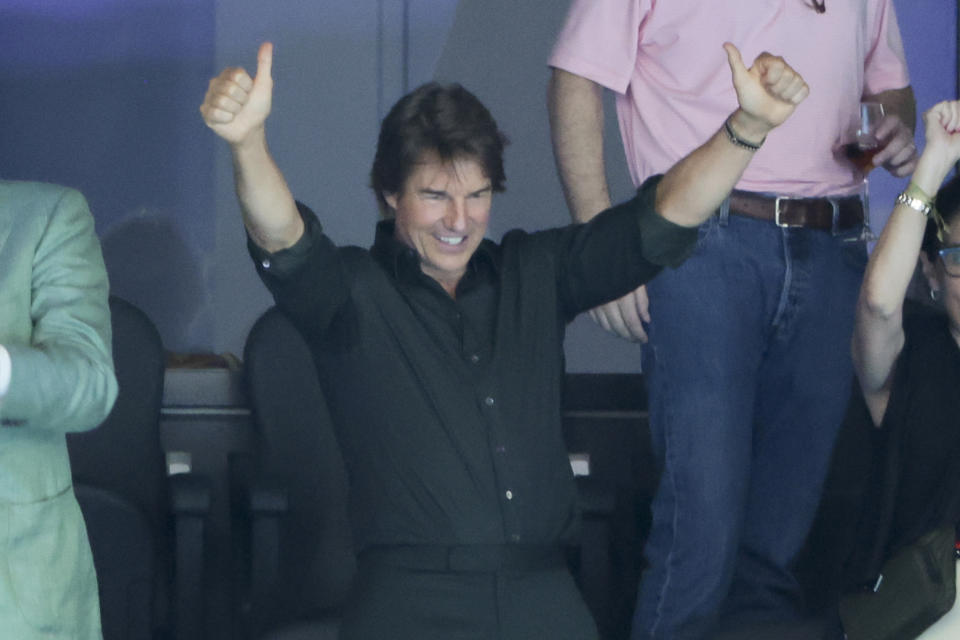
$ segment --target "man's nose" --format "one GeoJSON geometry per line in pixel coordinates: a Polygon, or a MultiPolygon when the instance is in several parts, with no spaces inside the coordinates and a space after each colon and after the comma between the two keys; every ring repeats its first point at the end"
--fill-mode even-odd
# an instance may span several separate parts
{"type": "Polygon", "coordinates": [[[450,202],[444,221],[448,229],[456,231],[462,231],[466,229],[467,215],[466,205],[464,201],[453,198],[450,202]]]}

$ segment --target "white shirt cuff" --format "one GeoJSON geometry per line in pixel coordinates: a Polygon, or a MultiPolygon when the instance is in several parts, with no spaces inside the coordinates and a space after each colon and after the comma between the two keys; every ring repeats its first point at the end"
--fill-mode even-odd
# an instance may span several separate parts
{"type": "Polygon", "coordinates": [[[0,345],[0,402],[4,398],[9,388],[11,376],[11,369],[12,365],[9,353],[3,345],[0,345]]]}

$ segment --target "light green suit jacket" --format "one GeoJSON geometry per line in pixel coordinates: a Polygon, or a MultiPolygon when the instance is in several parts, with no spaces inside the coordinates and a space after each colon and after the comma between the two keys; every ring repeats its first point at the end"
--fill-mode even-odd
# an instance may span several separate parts
{"type": "Polygon", "coordinates": [[[96,578],[84,523],[73,493],[65,433],[94,428],[106,417],[116,397],[117,385],[112,366],[107,277],[91,214],[81,193],[54,185],[0,181],[0,342],[9,352],[12,366],[9,389],[0,403],[0,640],[68,639],[93,640],[101,638],[96,578]]]}

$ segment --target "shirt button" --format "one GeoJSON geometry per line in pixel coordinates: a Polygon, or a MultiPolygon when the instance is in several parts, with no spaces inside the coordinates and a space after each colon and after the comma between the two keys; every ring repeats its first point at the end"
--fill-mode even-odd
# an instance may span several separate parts
{"type": "Polygon", "coordinates": [[[492,407],[495,403],[495,401],[493,397],[489,396],[484,399],[484,403],[489,407],[492,407]]]}
{"type": "Polygon", "coordinates": [[[512,500],[513,498],[513,494],[511,490],[507,490],[505,493],[505,496],[507,500],[512,500]]]}
{"type": "Polygon", "coordinates": [[[503,445],[497,445],[495,449],[496,452],[502,454],[506,452],[506,447],[503,445]]]}
{"type": "Polygon", "coordinates": [[[480,360],[480,356],[477,354],[472,354],[469,359],[471,363],[477,364],[480,360]]]}
{"type": "Polygon", "coordinates": [[[270,259],[263,259],[261,263],[261,265],[264,269],[268,269],[271,267],[271,263],[270,259]]]}
{"type": "Polygon", "coordinates": [[[521,540],[521,536],[518,534],[511,534],[510,538],[512,542],[518,542],[521,540]]]}

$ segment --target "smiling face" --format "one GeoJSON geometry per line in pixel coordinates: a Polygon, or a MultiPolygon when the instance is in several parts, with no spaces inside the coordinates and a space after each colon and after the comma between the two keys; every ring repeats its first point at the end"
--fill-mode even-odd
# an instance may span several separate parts
{"type": "Polygon", "coordinates": [[[480,163],[469,157],[457,158],[445,163],[432,153],[425,153],[408,177],[400,193],[384,194],[384,199],[394,212],[396,238],[417,251],[423,272],[438,282],[451,296],[455,296],[456,286],[465,272],[469,260],[484,237],[488,224],[492,198],[492,186],[480,163]]]}

